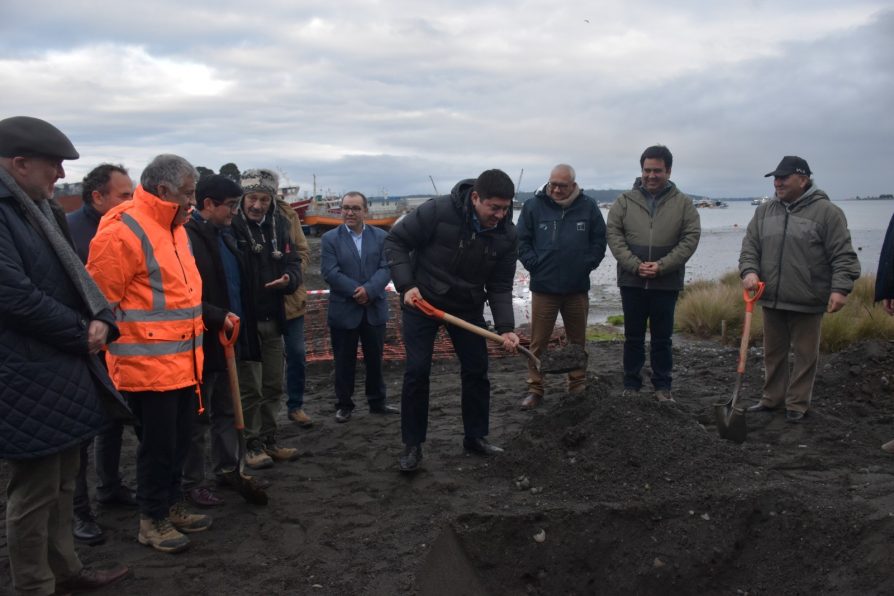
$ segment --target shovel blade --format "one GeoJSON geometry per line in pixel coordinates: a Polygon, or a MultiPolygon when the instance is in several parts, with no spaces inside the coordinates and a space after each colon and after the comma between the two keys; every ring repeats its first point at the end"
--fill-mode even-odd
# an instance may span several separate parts
{"type": "Polygon", "coordinates": [[[586,369],[588,364],[588,355],[586,351],[582,346],[575,344],[568,344],[558,349],[545,351],[541,354],[540,371],[543,374],[548,374],[565,373],[576,370],[586,369]]]}
{"type": "Polygon", "coordinates": [[[743,443],[747,436],[747,427],[745,413],[744,409],[732,406],[731,401],[729,402],[714,404],[714,413],[718,431],[721,438],[737,443],[743,443]]]}

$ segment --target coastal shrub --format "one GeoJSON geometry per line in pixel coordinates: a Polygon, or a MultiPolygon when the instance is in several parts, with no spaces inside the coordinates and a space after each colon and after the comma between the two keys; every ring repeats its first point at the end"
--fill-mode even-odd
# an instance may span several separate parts
{"type": "MultiPolygon", "coordinates": [[[[741,335],[744,312],[741,285],[737,272],[730,272],[717,281],[699,281],[689,284],[681,295],[676,308],[675,325],[678,331],[708,338],[720,337],[722,329],[722,321],[727,321],[727,339],[734,343],[741,335]]],[[[864,276],[857,281],[846,305],[840,312],[823,316],[821,331],[821,351],[834,353],[855,342],[870,339],[894,340],[894,318],[885,313],[882,307],[873,303],[875,276],[864,276]]],[[[754,343],[760,341],[763,335],[761,307],[756,306],[752,321],[751,337],[754,343]]]]}

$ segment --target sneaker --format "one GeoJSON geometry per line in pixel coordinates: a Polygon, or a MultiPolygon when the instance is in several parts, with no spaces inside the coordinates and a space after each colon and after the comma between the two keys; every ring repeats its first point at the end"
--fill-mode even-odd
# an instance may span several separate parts
{"type": "Polygon", "coordinates": [[[640,393],[640,390],[635,388],[625,388],[621,395],[624,398],[629,398],[638,397],[640,393]]]}
{"type": "Polygon", "coordinates": [[[196,487],[187,491],[186,495],[189,501],[199,507],[214,507],[224,505],[225,501],[219,497],[210,489],[206,487],[196,487]]]}
{"type": "Polygon", "coordinates": [[[884,451],[888,453],[894,453],[894,440],[890,440],[882,445],[881,448],[884,451]]]}
{"type": "Polygon", "coordinates": [[[352,414],[352,410],[345,408],[338,408],[335,417],[336,422],[341,423],[345,423],[349,421],[352,414]]]}
{"type": "Polygon", "coordinates": [[[190,542],[188,537],[178,531],[174,528],[169,519],[165,518],[161,519],[153,519],[141,517],[138,538],[138,542],[143,545],[150,546],[156,550],[167,553],[175,553],[183,551],[188,547],[190,542]]]}
{"type": "Polygon", "coordinates": [[[188,533],[194,533],[207,530],[212,524],[212,519],[210,515],[192,513],[188,511],[185,502],[181,501],[171,507],[169,513],[169,520],[174,527],[181,532],[188,533]]]}
{"type": "Polygon", "coordinates": [[[654,394],[657,401],[660,402],[674,402],[671,391],[670,389],[657,389],[654,394]]]}
{"type": "Polygon", "coordinates": [[[106,539],[105,533],[101,527],[97,522],[93,512],[88,510],[83,512],[75,512],[73,518],[73,536],[76,542],[91,546],[103,543],[106,539]]]}
{"type": "Polygon", "coordinates": [[[298,409],[290,412],[289,411],[288,418],[300,427],[305,428],[313,426],[313,420],[307,415],[303,409],[298,409]]]}
{"type": "Polygon", "coordinates": [[[278,445],[272,440],[268,440],[264,448],[264,452],[275,462],[290,462],[299,458],[298,449],[278,445]]]}
{"type": "Polygon", "coordinates": [[[253,447],[249,447],[245,456],[245,465],[252,469],[258,470],[272,467],[274,465],[274,461],[259,444],[253,447]]]}

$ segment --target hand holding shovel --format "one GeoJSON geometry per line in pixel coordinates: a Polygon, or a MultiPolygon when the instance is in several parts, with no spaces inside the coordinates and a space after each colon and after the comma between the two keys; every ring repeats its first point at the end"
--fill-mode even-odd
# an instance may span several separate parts
{"type": "Polygon", "coordinates": [[[752,295],[748,290],[743,290],[743,297],[746,309],[743,325],[742,338],[739,352],[736,382],[731,399],[727,402],[714,404],[714,411],[719,435],[723,438],[738,443],[743,443],[747,435],[747,428],[744,409],[736,407],[739,394],[744,376],[750,333],[751,322],[754,305],[761,296],[765,288],[764,282],[758,282],[752,295]]]}

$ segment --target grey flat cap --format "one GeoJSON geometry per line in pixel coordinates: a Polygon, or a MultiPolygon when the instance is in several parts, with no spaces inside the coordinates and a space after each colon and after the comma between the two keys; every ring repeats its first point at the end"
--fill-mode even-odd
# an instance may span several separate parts
{"type": "Polygon", "coordinates": [[[5,157],[30,156],[44,156],[71,160],[79,158],[79,154],[67,136],[54,126],[46,121],[36,118],[24,116],[17,116],[0,120],[0,156],[5,157]]]}

